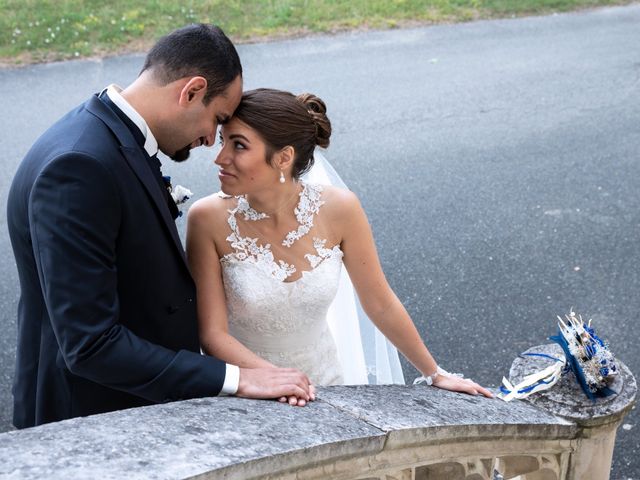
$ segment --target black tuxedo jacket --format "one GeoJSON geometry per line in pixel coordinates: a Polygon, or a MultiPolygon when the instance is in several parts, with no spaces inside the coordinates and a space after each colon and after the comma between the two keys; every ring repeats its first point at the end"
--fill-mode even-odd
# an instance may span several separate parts
{"type": "Polygon", "coordinates": [[[14,387],[14,426],[23,428],[57,420],[173,400],[218,394],[225,379],[225,363],[199,354],[195,288],[187,266],[184,251],[163,192],[150,167],[147,155],[136,141],[132,132],[105,102],[96,96],[66,115],[41,136],[23,160],[13,180],[8,199],[8,228],[18,268],[21,292],[18,310],[18,340],[14,387]]]}

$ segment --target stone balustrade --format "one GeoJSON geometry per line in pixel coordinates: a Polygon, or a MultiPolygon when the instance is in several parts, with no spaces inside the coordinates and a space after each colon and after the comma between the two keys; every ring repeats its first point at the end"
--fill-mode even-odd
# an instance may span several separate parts
{"type": "MultiPolygon", "coordinates": [[[[301,409],[271,401],[259,401],[228,397],[197,399],[79,418],[0,435],[0,478],[31,479],[77,478],[126,479],[144,478],[199,479],[313,479],[408,480],[435,479],[602,480],[608,478],[617,427],[634,403],[637,386],[634,377],[623,364],[614,388],[619,394],[593,403],[586,398],[569,375],[551,390],[530,397],[529,401],[509,402],[457,394],[425,386],[340,386],[319,388],[318,400],[301,409]]],[[[542,366],[544,358],[517,358],[509,372],[512,382],[542,366]]],[[[541,346],[531,350],[556,353],[555,346],[541,346]]]]}

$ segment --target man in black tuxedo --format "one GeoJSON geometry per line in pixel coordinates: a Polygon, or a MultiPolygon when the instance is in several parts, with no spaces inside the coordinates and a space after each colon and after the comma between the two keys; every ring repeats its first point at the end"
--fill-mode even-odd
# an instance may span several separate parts
{"type": "Polygon", "coordinates": [[[168,401],[226,393],[255,398],[276,398],[290,395],[309,400],[314,393],[305,374],[293,369],[242,369],[200,354],[199,347],[195,290],[172,214],[178,210],[165,187],[156,155],[158,150],[179,161],[187,159],[190,148],[214,143],[217,126],[232,116],[242,94],[242,68],[235,48],[221,30],[211,25],[190,25],[163,37],[149,52],[140,76],[124,91],[113,85],[63,117],[40,137],[23,160],[12,183],[8,201],[8,226],[19,274],[21,294],[18,310],[18,343],[14,387],[14,426],[23,428],[68,418],[168,401]]]}

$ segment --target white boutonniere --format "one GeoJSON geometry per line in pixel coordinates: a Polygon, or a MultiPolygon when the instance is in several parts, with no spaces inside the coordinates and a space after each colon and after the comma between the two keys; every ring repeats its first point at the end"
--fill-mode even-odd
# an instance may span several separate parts
{"type": "Polygon", "coordinates": [[[179,207],[186,202],[193,196],[193,192],[187,188],[180,185],[173,186],[171,182],[171,176],[163,176],[163,180],[166,187],[172,199],[176,206],[177,212],[174,216],[174,218],[182,216],[182,212],[179,207]]]}
{"type": "Polygon", "coordinates": [[[187,188],[181,185],[177,185],[172,188],[170,192],[173,199],[177,206],[179,206],[183,204],[187,201],[193,196],[193,192],[187,188]]]}

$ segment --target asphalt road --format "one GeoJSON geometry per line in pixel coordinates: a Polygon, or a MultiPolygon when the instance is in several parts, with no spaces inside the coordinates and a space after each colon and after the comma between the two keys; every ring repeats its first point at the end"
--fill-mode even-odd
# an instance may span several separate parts
{"type": "MultiPolygon", "coordinates": [[[[637,182],[640,172],[640,5],[544,17],[493,21],[392,31],[344,34],[239,47],[247,88],[263,86],[316,93],[326,100],[335,129],[327,155],[362,201],[372,224],[383,265],[394,289],[411,314],[436,358],[447,369],[463,372],[486,385],[497,386],[517,353],[546,340],[555,330],[555,316],[573,309],[592,319],[599,334],[610,341],[613,350],[637,375],[640,371],[638,312],[640,308],[640,195],[637,182]]],[[[1,198],[4,206],[12,174],[32,142],[59,116],[111,82],[125,85],[135,77],[143,61],[140,55],[99,60],[71,62],[0,71],[1,198]]],[[[17,276],[10,248],[4,207],[0,213],[0,429],[10,429],[10,389],[15,349],[15,313],[18,296],[17,276]]],[[[219,188],[211,149],[199,149],[191,160],[180,166],[165,162],[164,170],[201,197],[219,188]]],[[[611,479],[640,479],[640,432],[637,409],[624,420],[632,428],[619,430],[611,479]]],[[[417,373],[404,362],[406,375],[411,378],[417,373]]]]}

